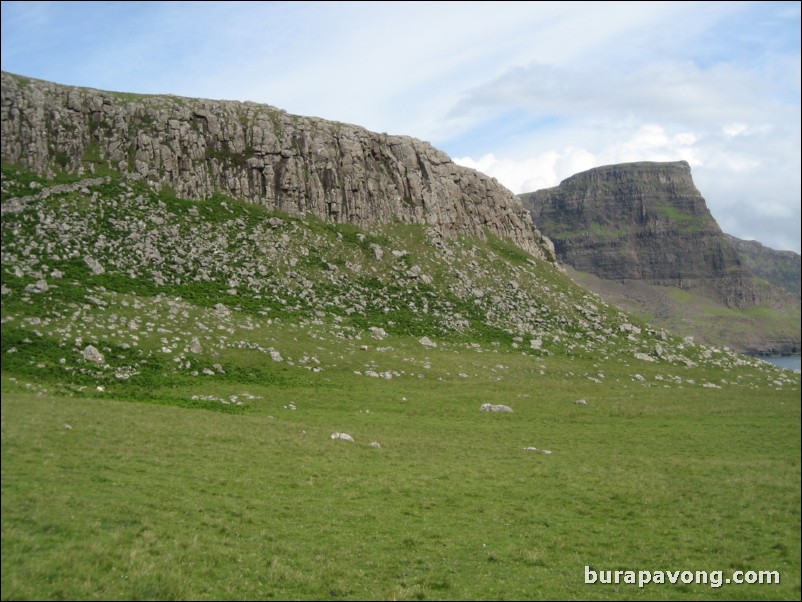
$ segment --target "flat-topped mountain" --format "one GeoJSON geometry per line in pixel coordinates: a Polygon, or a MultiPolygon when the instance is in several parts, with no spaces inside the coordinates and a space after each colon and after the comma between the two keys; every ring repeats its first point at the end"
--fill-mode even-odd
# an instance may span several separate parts
{"type": "Polygon", "coordinates": [[[374,133],[358,126],[294,115],[263,104],[116,93],[61,85],[2,73],[2,159],[43,175],[60,171],[73,172],[115,170],[159,188],[170,188],[178,197],[206,199],[219,192],[295,216],[307,214],[365,227],[394,222],[425,224],[450,237],[462,233],[484,237],[486,231],[510,240],[538,257],[552,258],[549,244],[534,227],[530,217],[513,193],[482,173],[456,165],[447,155],[422,141],[409,137],[374,133]]]}
{"type": "Polygon", "coordinates": [[[690,288],[703,287],[710,290],[729,306],[746,307],[754,305],[759,299],[759,293],[753,285],[751,273],[742,265],[739,256],[710,213],[702,196],[692,181],[690,167],[685,161],[667,163],[641,162],[600,167],[571,176],[556,187],[521,195],[534,220],[552,240],[559,259],[580,271],[589,272],[610,281],[642,280],[652,284],[690,288]]]}
{"type": "Polygon", "coordinates": [[[621,306],[686,334],[693,334],[705,341],[750,351],[793,351],[799,349],[799,299],[755,276],[729,237],[722,232],[693,181],[688,163],[681,161],[668,163],[642,162],[605,166],[579,173],[561,182],[559,186],[519,195],[538,226],[552,241],[559,260],[581,273],[592,275],[598,279],[586,278],[582,282],[621,306]],[[740,312],[763,306],[766,311],[748,315],[740,312]]]}

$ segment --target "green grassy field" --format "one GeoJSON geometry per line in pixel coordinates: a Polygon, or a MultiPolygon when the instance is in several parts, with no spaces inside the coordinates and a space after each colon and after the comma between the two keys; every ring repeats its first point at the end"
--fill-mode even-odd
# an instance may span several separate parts
{"type": "Polygon", "coordinates": [[[428,350],[426,378],[367,379],[344,369],[317,374],[284,366],[281,386],[220,384],[208,388],[220,394],[246,391],[256,398],[236,414],[96,398],[55,396],[47,387],[4,376],[2,415],[2,595],[4,599],[612,599],[798,599],[800,592],[800,379],[745,367],[741,373],[693,368],[637,367],[645,381],[632,380],[630,367],[561,359],[533,361],[513,353],[476,353],[472,365],[481,376],[455,377],[466,365],[465,352],[428,350]],[[585,585],[584,566],[599,570],[724,570],[777,570],[782,577],[780,585],[646,585],[585,585]],[[495,415],[478,411],[482,402],[508,404],[515,412],[495,415]],[[607,377],[601,385],[575,375],[601,369],[607,377]],[[351,434],[356,443],[330,439],[333,431],[351,434]],[[700,387],[701,380],[727,381],[719,389],[700,387]],[[526,452],[525,446],[554,453],[526,452]]]}

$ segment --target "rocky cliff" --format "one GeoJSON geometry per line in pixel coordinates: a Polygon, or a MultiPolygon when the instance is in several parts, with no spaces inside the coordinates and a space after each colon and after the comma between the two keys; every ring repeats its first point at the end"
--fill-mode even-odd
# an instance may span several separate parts
{"type": "Polygon", "coordinates": [[[692,181],[690,166],[684,161],[667,163],[642,162],[601,167],[577,174],[565,180],[557,187],[520,195],[524,204],[531,212],[534,221],[553,242],[558,258],[578,270],[616,281],[641,280],[652,284],[678,287],[683,289],[700,288],[710,291],[729,307],[750,307],[761,301],[763,293],[754,283],[752,275],[742,264],[738,254],[710,213],[703,198],[692,181]]]}
{"type": "Polygon", "coordinates": [[[408,137],[374,133],[359,127],[310,117],[299,117],[263,104],[114,93],[59,85],[2,73],[2,159],[38,173],[113,171],[144,180],[159,190],[169,186],[178,197],[206,199],[219,192],[295,216],[307,214],[366,227],[394,221],[427,224],[449,237],[461,233],[484,236],[487,231],[513,242],[538,257],[551,258],[549,242],[540,235],[516,196],[489,177],[453,163],[446,155],[424,142],[408,137]]]}
{"type": "Polygon", "coordinates": [[[553,242],[559,260],[575,269],[574,278],[615,304],[679,334],[694,336],[697,340],[752,353],[799,353],[800,343],[799,297],[771,284],[771,277],[755,278],[746,253],[737,251],[732,239],[723,234],[693,182],[689,165],[683,161],[667,163],[644,162],[605,166],[574,175],[556,187],[520,195],[536,223],[553,242]]]}
{"type": "Polygon", "coordinates": [[[783,288],[798,298],[802,297],[802,262],[799,254],[791,251],[780,251],[769,248],[756,241],[745,240],[725,234],[725,236],[737,251],[742,262],[749,270],[757,276],[776,286],[783,288]]]}

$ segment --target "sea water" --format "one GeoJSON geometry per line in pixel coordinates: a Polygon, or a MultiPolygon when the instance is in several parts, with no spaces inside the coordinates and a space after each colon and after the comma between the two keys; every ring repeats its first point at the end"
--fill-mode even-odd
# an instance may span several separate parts
{"type": "Polygon", "coordinates": [[[792,355],[790,356],[762,356],[758,359],[768,362],[785,369],[794,370],[800,370],[801,362],[801,355],[792,355]]]}

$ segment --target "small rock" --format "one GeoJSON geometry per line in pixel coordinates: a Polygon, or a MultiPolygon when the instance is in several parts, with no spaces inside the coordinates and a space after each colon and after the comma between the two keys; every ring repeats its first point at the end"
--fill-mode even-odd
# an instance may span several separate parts
{"type": "Polygon", "coordinates": [[[354,441],[353,437],[346,433],[334,432],[336,433],[332,433],[331,438],[333,440],[337,440],[337,439],[346,441],[350,442],[354,442],[354,441]]]}
{"type": "Polygon", "coordinates": [[[418,340],[420,344],[426,347],[436,348],[437,344],[429,339],[427,336],[425,336],[418,340]]]}
{"type": "Polygon", "coordinates": [[[99,363],[103,363],[105,359],[104,355],[95,347],[91,345],[87,345],[82,353],[85,360],[94,362],[99,363]]]}
{"type": "Polygon", "coordinates": [[[190,353],[197,354],[202,354],[202,347],[197,337],[193,337],[190,343],[189,348],[190,353]]]}
{"type": "Polygon", "coordinates": [[[41,279],[36,282],[37,283],[27,285],[25,290],[28,292],[37,293],[47,292],[49,290],[49,286],[45,280],[41,279]]]}
{"type": "Polygon", "coordinates": [[[370,446],[373,448],[381,448],[381,444],[378,442],[374,441],[370,443],[370,446]]]}
{"type": "Polygon", "coordinates": [[[578,405],[587,406],[587,401],[584,399],[579,399],[575,401],[575,404],[578,405]]]}
{"type": "Polygon", "coordinates": [[[89,256],[84,256],[84,262],[90,269],[94,275],[100,275],[105,273],[105,269],[98,261],[93,258],[89,256]]]}
{"type": "Polygon", "coordinates": [[[500,404],[495,404],[485,403],[480,406],[480,411],[491,412],[513,412],[513,410],[508,406],[500,404]]]}

